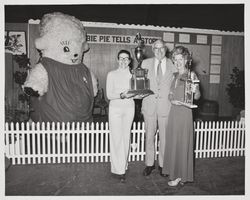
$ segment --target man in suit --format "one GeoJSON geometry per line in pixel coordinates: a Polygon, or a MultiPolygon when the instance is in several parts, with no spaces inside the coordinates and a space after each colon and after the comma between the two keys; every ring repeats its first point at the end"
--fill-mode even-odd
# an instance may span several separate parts
{"type": "Polygon", "coordinates": [[[150,175],[153,169],[155,169],[155,143],[154,139],[158,127],[159,130],[159,151],[158,168],[162,176],[166,176],[162,172],[163,160],[164,156],[165,144],[165,137],[167,124],[168,120],[168,116],[170,109],[171,104],[168,98],[170,88],[173,77],[173,73],[177,71],[171,60],[166,57],[167,47],[163,40],[156,40],[152,46],[152,50],[154,54],[154,57],[143,60],[141,67],[147,69],[148,69],[148,77],[150,81],[150,89],[155,93],[152,95],[150,95],[144,98],[142,102],[142,113],[144,117],[146,136],[146,159],[145,161],[146,167],[143,172],[143,175],[146,176],[150,175]]]}

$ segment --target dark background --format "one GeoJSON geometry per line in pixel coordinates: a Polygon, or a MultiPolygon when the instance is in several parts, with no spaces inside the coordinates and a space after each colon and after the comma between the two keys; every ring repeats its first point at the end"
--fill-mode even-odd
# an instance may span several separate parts
{"type": "Polygon", "coordinates": [[[82,21],[115,23],[128,24],[148,25],[170,27],[183,28],[181,27],[190,28],[211,29],[225,31],[235,31],[244,32],[244,4],[111,4],[81,4],[77,5],[5,5],[5,22],[12,23],[26,23],[30,19],[40,19],[46,13],[58,11],[75,16],[82,21]]]}

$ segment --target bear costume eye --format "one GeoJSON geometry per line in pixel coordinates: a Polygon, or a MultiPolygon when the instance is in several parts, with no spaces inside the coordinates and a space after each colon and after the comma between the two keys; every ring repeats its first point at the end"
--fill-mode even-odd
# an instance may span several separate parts
{"type": "Polygon", "coordinates": [[[69,52],[71,50],[66,46],[63,48],[64,52],[69,52]]]}

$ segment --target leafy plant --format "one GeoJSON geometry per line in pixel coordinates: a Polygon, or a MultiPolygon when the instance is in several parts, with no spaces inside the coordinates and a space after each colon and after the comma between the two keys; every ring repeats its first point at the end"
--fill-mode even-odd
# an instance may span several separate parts
{"type": "Polygon", "coordinates": [[[27,72],[30,68],[30,62],[29,57],[28,59],[26,55],[17,55],[13,56],[14,60],[18,63],[19,67],[22,71],[17,71],[13,74],[15,82],[20,85],[24,84],[25,81],[27,76],[27,72]]]}
{"type": "Polygon", "coordinates": [[[227,86],[226,90],[229,97],[229,102],[236,108],[245,109],[245,94],[244,75],[244,70],[240,70],[236,67],[234,67],[232,71],[234,72],[231,74],[230,75],[231,83],[227,84],[227,86]]]}
{"type": "Polygon", "coordinates": [[[13,102],[6,97],[5,98],[5,118],[6,122],[19,122],[26,121],[29,119],[30,109],[29,111],[30,98],[29,96],[25,94],[21,88],[25,81],[28,73],[28,71],[30,68],[30,62],[29,57],[28,59],[26,55],[14,55],[12,60],[15,60],[19,67],[19,70],[15,71],[13,74],[14,79],[15,83],[19,85],[19,89],[15,91],[18,96],[18,103],[14,105],[13,106],[13,102]]]}

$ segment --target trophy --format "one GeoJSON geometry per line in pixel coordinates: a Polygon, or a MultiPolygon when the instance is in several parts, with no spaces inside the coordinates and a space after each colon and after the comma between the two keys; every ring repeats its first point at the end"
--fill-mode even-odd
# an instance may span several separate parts
{"type": "Polygon", "coordinates": [[[180,79],[185,82],[184,87],[184,100],[183,102],[179,101],[180,104],[189,108],[197,108],[198,106],[194,104],[193,103],[193,99],[194,93],[192,89],[194,86],[195,85],[199,83],[199,81],[198,79],[194,79],[194,76],[192,76],[193,74],[191,72],[191,68],[192,58],[190,53],[190,60],[188,64],[188,71],[187,78],[185,79],[180,79]]]}
{"type": "Polygon", "coordinates": [[[130,89],[128,92],[128,94],[130,94],[134,96],[139,95],[143,95],[141,96],[145,97],[149,95],[154,94],[153,91],[150,90],[150,82],[148,78],[147,77],[148,71],[147,69],[143,69],[141,68],[141,64],[143,60],[145,48],[144,46],[144,42],[141,37],[141,34],[137,32],[135,40],[137,44],[137,46],[134,50],[134,54],[138,64],[137,68],[133,69],[131,73],[132,73],[132,76],[130,80],[130,89]]]}

